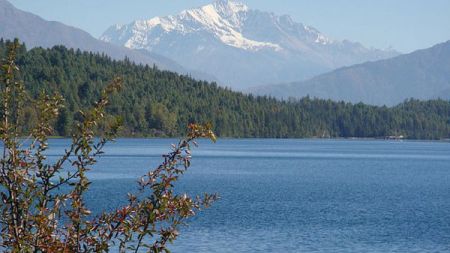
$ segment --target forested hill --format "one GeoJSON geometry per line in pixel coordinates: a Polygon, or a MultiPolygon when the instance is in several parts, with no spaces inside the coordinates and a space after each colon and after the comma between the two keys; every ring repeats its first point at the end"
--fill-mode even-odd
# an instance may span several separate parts
{"type": "MultiPolygon", "coordinates": [[[[35,97],[43,90],[50,92],[59,91],[66,99],[67,109],[62,112],[56,125],[57,135],[68,135],[77,111],[89,105],[98,98],[100,90],[116,75],[124,78],[124,89],[113,99],[109,110],[113,114],[122,115],[125,123],[123,136],[178,136],[184,132],[187,124],[191,122],[210,122],[214,125],[216,133],[223,137],[274,137],[278,138],[293,137],[379,137],[394,135],[403,135],[409,138],[439,139],[450,137],[450,102],[441,100],[423,102],[411,100],[392,108],[372,106],[306,98],[296,101],[278,101],[272,98],[245,95],[211,84],[152,67],[135,65],[128,61],[115,61],[105,56],[77,51],[60,46],[49,49],[35,48],[27,52],[23,46],[19,53],[18,61],[27,89],[35,97]]],[[[29,106],[26,113],[30,124],[37,119],[33,108],[29,106]]],[[[5,56],[7,42],[0,41],[0,55],[5,56]]]]}

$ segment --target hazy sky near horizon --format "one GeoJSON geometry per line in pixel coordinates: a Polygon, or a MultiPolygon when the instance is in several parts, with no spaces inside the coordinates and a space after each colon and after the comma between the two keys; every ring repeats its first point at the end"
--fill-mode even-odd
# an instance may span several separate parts
{"type": "MultiPolygon", "coordinates": [[[[450,40],[450,0],[442,0],[331,0],[243,0],[250,8],[282,14],[290,14],[294,20],[314,27],[329,36],[336,39],[345,39],[360,42],[366,46],[383,49],[391,47],[404,53],[431,46],[438,43],[450,40]]],[[[90,33],[95,37],[99,37],[109,26],[117,23],[122,24],[129,23],[134,20],[176,14],[185,9],[197,7],[211,2],[214,0],[38,0],[10,0],[16,7],[36,14],[48,20],[59,21],[72,26],[78,27],[90,33]]]]}

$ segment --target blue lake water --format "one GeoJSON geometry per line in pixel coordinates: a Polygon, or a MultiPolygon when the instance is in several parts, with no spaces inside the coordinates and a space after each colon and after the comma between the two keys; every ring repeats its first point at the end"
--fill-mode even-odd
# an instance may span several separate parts
{"type": "MultiPolygon", "coordinates": [[[[211,207],[189,221],[191,225],[182,229],[180,238],[170,248],[174,252],[382,252],[450,252],[450,143],[440,142],[421,142],[325,140],[221,139],[215,145],[203,140],[193,154],[193,166],[177,185],[178,189],[189,193],[218,192],[222,198],[211,207]]],[[[137,178],[158,165],[162,154],[167,152],[176,140],[164,139],[121,139],[107,147],[106,152],[90,175],[93,180],[92,190],[87,199],[93,210],[105,210],[123,203],[127,192],[135,191],[137,178]]],[[[50,155],[60,153],[69,140],[53,140],[50,155]]]]}

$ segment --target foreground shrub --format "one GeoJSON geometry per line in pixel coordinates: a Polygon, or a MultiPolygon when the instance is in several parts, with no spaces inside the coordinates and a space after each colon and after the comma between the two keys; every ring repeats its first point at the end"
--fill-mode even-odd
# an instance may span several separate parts
{"type": "Polygon", "coordinates": [[[190,151],[196,139],[205,137],[215,141],[215,137],[210,125],[189,124],[187,137],[172,147],[172,151],[163,157],[163,163],[139,179],[137,193],[128,195],[127,204],[109,212],[94,216],[85,204],[84,197],[91,183],[87,175],[103,151],[104,146],[116,135],[120,125],[120,120],[107,117],[105,111],[111,95],[121,88],[121,78],[116,78],[104,89],[99,99],[91,109],[79,112],[80,120],[74,126],[71,143],[62,156],[54,162],[49,162],[45,154],[49,147],[48,138],[53,132],[53,126],[64,104],[63,98],[59,95],[49,95],[44,93],[37,99],[30,98],[25,92],[23,83],[17,79],[19,69],[15,64],[15,52],[19,45],[17,41],[11,44],[8,56],[2,64],[0,76],[1,94],[1,109],[0,140],[3,144],[3,152],[0,162],[0,224],[1,228],[0,249],[6,252],[108,252],[114,248],[123,251],[168,252],[167,243],[176,239],[178,235],[178,228],[189,217],[193,216],[197,210],[209,206],[218,196],[206,194],[202,197],[193,197],[174,193],[174,183],[189,168],[191,156],[190,151]],[[23,108],[33,103],[38,122],[29,131],[21,128],[28,117],[23,108]]]}

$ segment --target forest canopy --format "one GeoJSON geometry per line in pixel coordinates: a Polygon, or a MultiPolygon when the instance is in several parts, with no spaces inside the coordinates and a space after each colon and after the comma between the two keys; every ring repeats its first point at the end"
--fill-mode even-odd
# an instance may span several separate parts
{"type": "MultiPolygon", "coordinates": [[[[60,93],[65,99],[65,106],[55,123],[55,135],[69,136],[74,122],[79,116],[77,112],[88,107],[93,103],[113,75],[123,78],[124,87],[118,95],[112,98],[109,114],[123,116],[123,136],[147,137],[152,136],[182,136],[188,124],[198,122],[211,122],[217,135],[221,137],[299,138],[314,137],[358,137],[381,138],[388,136],[404,136],[411,139],[445,139],[450,137],[450,101],[439,100],[421,101],[410,99],[394,107],[383,107],[332,101],[306,97],[299,100],[280,101],[270,97],[259,97],[245,94],[220,87],[216,84],[196,80],[188,76],[161,70],[154,66],[137,65],[127,59],[116,61],[105,55],[65,48],[64,46],[57,46],[50,49],[36,48],[29,50],[23,44],[18,51],[17,61],[26,89],[31,96],[38,97],[41,91],[60,93]]],[[[30,106],[24,111],[31,127],[37,119],[35,109],[30,106]]],[[[7,51],[8,41],[0,40],[0,54],[3,59],[7,51]]]]}

